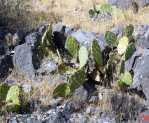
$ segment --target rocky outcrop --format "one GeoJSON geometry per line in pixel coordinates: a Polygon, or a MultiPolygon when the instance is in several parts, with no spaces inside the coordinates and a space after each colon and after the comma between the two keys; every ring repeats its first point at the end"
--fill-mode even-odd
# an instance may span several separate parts
{"type": "Polygon", "coordinates": [[[21,44],[23,45],[19,45],[15,48],[14,52],[15,51],[13,58],[14,69],[15,68],[17,72],[17,73],[21,74],[32,80],[35,76],[35,72],[32,62],[32,52],[31,47],[26,44],[21,44]]]}
{"type": "Polygon", "coordinates": [[[116,6],[119,8],[124,9],[132,8],[132,7],[135,2],[138,6],[139,7],[143,7],[148,5],[149,4],[149,0],[108,0],[108,3],[116,6]]]}

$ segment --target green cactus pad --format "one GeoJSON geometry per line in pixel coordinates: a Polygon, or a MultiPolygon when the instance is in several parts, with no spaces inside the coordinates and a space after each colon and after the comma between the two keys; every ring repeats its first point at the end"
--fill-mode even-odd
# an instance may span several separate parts
{"type": "Polygon", "coordinates": [[[41,60],[44,56],[48,56],[50,52],[51,49],[52,53],[54,51],[55,53],[56,47],[55,49],[55,45],[52,38],[53,37],[52,34],[52,25],[49,25],[47,29],[44,33],[40,42],[36,42],[36,47],[35,47],[38,54],[38,57],[41,57],[41,60]]]}
{"type": "Polygon", "coordinates": [[[136,44],[133,43],[129,44],[126,50],[125,57],[125,61],[129,59],[133,54],[136,50],[135,45],[136,44]]]}
{"type": "Polygon", "coordinates": [[[132,76],[129,72],[125,71],[127,72],[124,72],[124,74],[121,74],[119,82],[120,85],[124,84],[130,86],[131,85],[133,81],[132,76]]]}
{"type": "Polygon", "coordinates": [[[82,46],[79,51],[79,56],[80,68],[84,67],[86,64],[88,60],[88,51],[86,47],[82,46]]]}
{"type": "Polygon", "coordinates": [[[0,86],[0,101],[4,101],[6,99],[7,93],[9,89],[9,86],[7,84],[3,84],[1,85],[0,86]]]}
{"type": "Polygon", "coordinates": [[[124,54],[127,48],[129,40],[128,39],[125,35],[124,37],[122,37],[119,41],[118,48],[117,46],[118,52],[120,55],[124,54]]]}
{"type": "Polygon", "coordinates": [[[124,30],[124,35],[128,37],[132,36],[132,35],[134,31],[134,26],[131,24],[127,26],[126,27],[124,30]]]}
{"type": "Polygon", "coordinates": [[[63,83],[59,85],[54,89],[53,96],[56,97],[67,97],[70,93],[70,88],[68,83],[63,83]]]}
{"type": "Polygon", "coordinates": [[[12,86],[11,86],[7,94],[6,100],[6,104],[7,110],[13,112],[17,112],[19,110],[20,104],[19,96],[20,94],[20,88],[16,85],[12,86]]]}
{"type": "Polygon", "coordinates": [[[117,47],[118,44],[117,37],[113,32],[107,31],[105,34],[105,39],[107,43],[108,44],[114,47],[117,47]]]}
{"type": "Polygon", "coordinates": [[[101,14],[102,13],[112,13],[112,6],[109,4],[102,4],[100,7],[101,14]]]}
{"type": "Polygon", "coordinates": [[[58,73],[62,74],[67,73],[65,74],[70,74],[74,72],[75,70],[73,67],[69,66],[68,65],[68,64],[63,63],[59,65],[58,68],[58,73]]]}
{"type": "Polygon", "coordinates": [[[100,66],[99,67],[103,65],[103,61],[102,54],[100,46],[99,46],[97,41],[95,39],[92,43],[92,54],[96,64],[98,65],[96,66],[100,66]]]}
{"type": "Polygon", "coordinates": [[[69,80],[71,92],[74,92],[74,90],[81,86],[86,80],[87,77],[85,71],[82,69],[79,70],[72,75],[69,79],[68,82],[69,80]]]}
{"type": "Polygon", "coordinates": [[[77,56],[79,49],[79,44],[76,40],[75,38],[70,36],[71,37],[68,37],[65,43],[65,50],[66,48],[72,57],[77,57],[77,56]]]}
{"type": "Polygon", "coordinates": [[[42,45],[46,47],[50,47],[53,48],[54,46],[54,44],[52,40],[52,25],[49,25],[42,38],[42,45]]]}

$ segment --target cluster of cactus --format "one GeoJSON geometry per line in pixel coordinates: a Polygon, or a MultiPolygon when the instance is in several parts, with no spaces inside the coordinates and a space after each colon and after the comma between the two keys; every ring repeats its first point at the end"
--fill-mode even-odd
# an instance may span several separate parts
{"type": "MultiPolygon", "coordinates": [[[[131,25],[126,26],[126,29],[125,27],[123,31],[123,35],[122,37],[118,39],[114,38],[108,38],[111,37],[116,37],[116,35],[114,33],[110,32],[106,32],[105,37],[106,41],[112,46],[112,51],[111,53],[115,52],[116,53],[115,57],[112,56],[113,61],[118,61],[115,64],[115,73],[113,74],[117,74],[114,76],[116,76],[114,81],[118,81],[118,84],[121,85],[129,85],[127,86],[131,85],[132,81],[132,73],[131,75],[130,71],[126,71],[124,68],[125,62],[126,61],[132,56],[136,49],[135,46],[133,36],[132,36],[134,29],[133,25],[129,24],[131,25]],[[109,40],[113,39],[112,40],[112,41],[109,40]]],[[[110,61],[108,63],[108,64],[112,64],[114,63],[110,61]]],[[[109,61],[111,59],[111,56],[109,56],[109,61]]]]}
{"type": "MultiPolygon", "coordinates": [[[[126,71],[124,68],[125,61],[129,59],[133,54],[136,49],[135,48],[134,42],[132,41],[133,25],[129,25],[124,29],[123,33],[123,37],[119,38],[115,35],[115,33],[108,31],[105,34],[105,39],[108,45],[107,48],[111,50],[108,53],[108,57],[105,61],[105,56],[98,43],[96,40],[93,40],[90,48],[87,48],[83,46],[80,46],[76,39],[72,37],[68,37],[66,41],[65,46],[66,49],[73,59],[77,59],[76,62],[79,62],[79,67],[75,68],[74,73],[73,73],[68,77],[68,81],[57,86],[52,94],[57,97],[58,96],[66,97],[70,95],[80,86],[86,81],[88,80],[88,76],[93,74],[93,72],[97,72],[99,77],[98,81],[103,83],[104,85],[108,80],[110,84],[110,82],[117,81],[119,86],[127,86],[131,85],[132,81],[132,75],[130,71],[126,71]],[[94,61],[94,69],[93,71],[89,71],[89,61],[94,61]]],[[[96,77],[92,79],[96,81],[96,77]]],[[[106,52],[106,47],[105,50],[106,52]]]]}
{"type": "Polygon", "coordinates": [[[43,58],[48,56],[50,53],[50,51],[56,52],[55,49],[56,51],[55,44],[53,42],[52,27],[51,23],[50,25],[48,25],[47,29],[44,33],[42,37],[41,41],[36,42],[35,51],[37,51],[36,55],[37,53],[38,56],[37,57],[41,59],[43,59],[43,58]]]}
{"type": "MultiPolygon", "coordinates": [[[[66,38],[65,46],[64,46],[67,51],[66,53],[71,57],[69,58],[75,59],[77,65],[79,61],[79,66],[75,68],[73,68],[69,66],[66,65],[69,63],[64,63],[63,59],[60,63],[58,68],[65,69],[63,70],[59,70],[60,74],[65,72],[67,73],[71,68],[71,71],[68,78],[68,82],[64,83],[61,84],[56,87],[53,93],[54,96],[63,96],[65,97],[71,94],[81,85],[86,81],[87,81],[88,74],[93,74],[91,73],[95,72],[100,74],[98,75],[100,79],[99,81],[105,83],[105,81],[117,81],[127,85],[133,81],[131,81],[125,82],[127,77],[128,78],[132,78],[127,76],[129,72],[128,71],[126,75],[124,69],[123,71],[124,65],[124,61],[128,60],[131,56],[135,50],[135,46],[132,39],[133,39],[132,35],[133,31],[134,30],[132,25],[128,25],[124,30],[123,33],[123,37],[119,39],[117,37],[115,34],[109,31],[106,32],[105,37],[106,41],[109,46],[111,50],[108,54],[108,59],[105,60],[103,53],[97,41],[96,40],[92,41],[92,44],[90,48],[87,48],[83,46],[81,46],[75,38],[70,36],[66,38]],[[90,70],[89,66],[90,68],[89,62],[92,61],[96,64],[94,64],[95,70],[91,71],[88,70],[90,70]]],[[[53,41],[52,26],[53,25],[49,25],[43,36],[41,41],[37,42],[37,46],[36,47],[39,54],[38,55],[43,57],[45,56],[49,56],[49,54],[52,50],[52,54],[60,56],[60,53],[56,54],[57,50],[56,46],[53,41]]],[[[104,5],[100,7],[102,8],[107,8],[104,10],[108,10],[108,5],[104,5]]]]}
{"type": "Polygon", "coordinates": [[[0,113],[1,112],[3,111],[14,112],[18,112],[20,108],[20,87],[16,85],[10,86],[6,84],[1,84],[0,87],[0,103],[3,105],[0,105],[1,109],[0,113]]]}
{"type": "Polygon", "coordinates": [[[92,10],[91,8],[89,11],[90,18],[91,17],[93,17],[99,14],[106,13],[110,13],[111,15],[112,11],[112,6],[109,4],[102,4],[100,5],[94,5],[92,10]]]}

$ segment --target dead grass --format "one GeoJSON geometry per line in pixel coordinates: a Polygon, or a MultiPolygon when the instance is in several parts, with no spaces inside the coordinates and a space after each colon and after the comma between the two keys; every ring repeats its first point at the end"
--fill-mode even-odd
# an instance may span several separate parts
{"type": "MultiPolygon", "coordinates": [[[[58,0],[39,0],[41,1],[27,0],[26,2],[23,0],[23,4],[20,8],[23,6],[23,10],[19,9],[21,13],[23,13],[24,14],[18,16],[17,13],[18,13],[18,9],[14,10],[9,14],[2,15],[12,19],[10,23],[9,24],[10,27],[15,28],[19,26],[23,27],[24,25],[27,29],[27,30],[31,29],[35,27],[39,24],[46,22],[53,22],[62,20],[62,22],[66,25],[74,27],[79,27],[86,31],[103,32],[110,29],[114,26],[116,25],[123,24],[123,25],[131,23],[136,24],[148,24],[149,22],[149,7],[144,8],[140,9],[138,13],[134,14],[131,10],[127,10],[120,15],[115,17],[110,21],[102,22],[93,22],[89,19],[88,14],[88,10],[94,5],[104,3],[107,1],[105,0],[64,0],[66,1],[58,0]]],[[[16,4],[12,4],[12,6],[15,5],[15,6],[18,4],[14,3],[16,4]]],[[[3,12],[3,8],[0,13],[2,14],[3,12]]],[[[12,1],[10,2],[14,1],[16,0],[10,0],[12,1]]],[[[11,5],[10,3],[9,6],[11,5]]]]}

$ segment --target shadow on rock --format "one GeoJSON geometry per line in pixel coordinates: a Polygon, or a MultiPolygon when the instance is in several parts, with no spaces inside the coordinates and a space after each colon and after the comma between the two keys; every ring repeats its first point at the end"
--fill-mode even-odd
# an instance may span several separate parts
{"type": "Polygon", "coordinates": [[[12,57],[13,56],[7,55],[3,57],[0,57],[0,80],[3,80],[1,81],[5,80],[10,73],[10,69],[12,69],[13,68],[12,57]]]}

